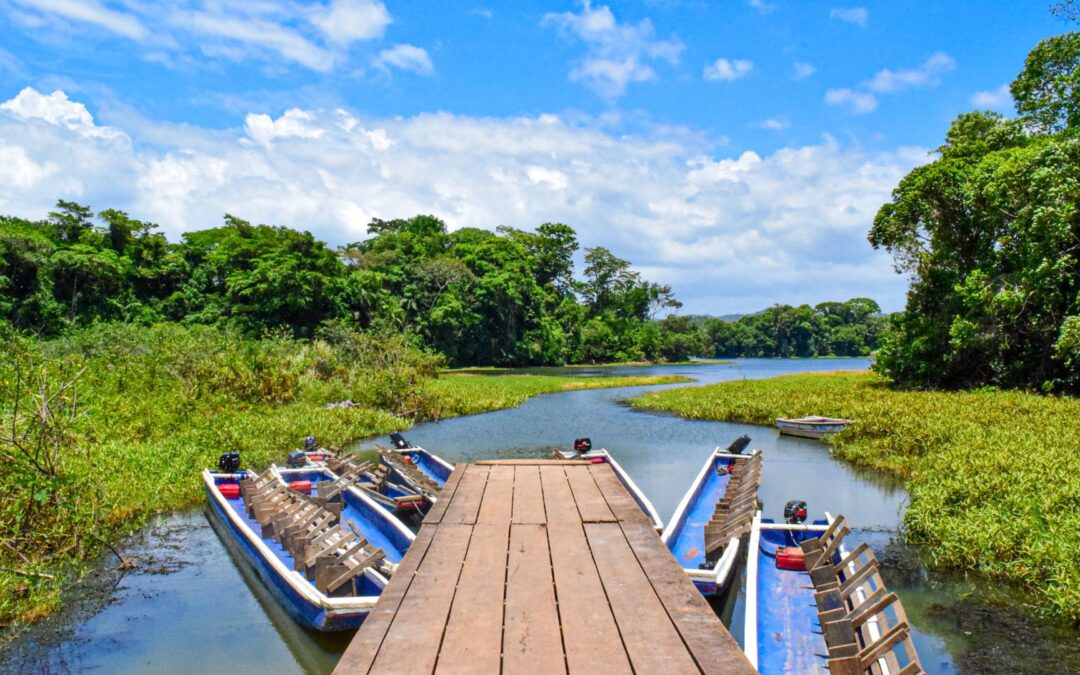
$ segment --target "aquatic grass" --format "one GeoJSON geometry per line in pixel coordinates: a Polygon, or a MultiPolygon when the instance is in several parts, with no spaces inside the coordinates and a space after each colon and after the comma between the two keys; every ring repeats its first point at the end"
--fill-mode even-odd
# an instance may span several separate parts
{"type": "Polygon", "coordinates": [[[864,373],[796,374],[767,380],[746,380],[707,386],[645,393],[630,402],[636,407],[673,412],[689,418],[773,425],[775,417],[796,417],[814,414],[852,418],[856,423],[828,441],[834,456],[905,478],[912,502],[905,516],[905,536],[911,542],[924,545],[932,564],[981,573],[1026,584],[1046,613],[1080,623],[1080,470],[1080,399],[1010,391],[941,392],[894,389],[878,376],[864,373]]]}

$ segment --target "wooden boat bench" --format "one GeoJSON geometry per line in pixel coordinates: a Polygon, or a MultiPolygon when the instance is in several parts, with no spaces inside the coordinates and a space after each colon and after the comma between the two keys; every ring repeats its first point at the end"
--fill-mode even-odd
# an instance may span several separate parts
{"type": "Polygon", "coordinates": [[[730,469],[730,476],[723,497],[717,503],[710,521],[704,526],[705,554],[707,563],[714,563],[731,539],[749,531],[758,505],[758,490],[760,486],[763,456],[760,452],[752,455],[737,458],[730,469]]]}
{"type": "Polygon", "coordinates": [[[353,540],[345,546],[339,545],[329,554],[321,554],[316,558],[314,578],[317,589],[331,596],[349,582],[385,557],[384,552],[368,545],[366,541],[353,535],[353,540]]]}

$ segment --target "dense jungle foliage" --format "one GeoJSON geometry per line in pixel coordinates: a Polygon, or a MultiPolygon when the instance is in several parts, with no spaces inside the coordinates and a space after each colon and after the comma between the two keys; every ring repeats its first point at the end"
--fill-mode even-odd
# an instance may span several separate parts
{"type": "Polygon", "coordinates": [[[991,111],[963,113],[952,124],[934,162],[911,171],[895,189],[891,202],[881,207],[869,235],[870,242],[893,253],[897,270],[913,278],[905,311],[895,316],[876,363],[882,372],[901,384],[953,388],[987,385],[1071,392],[1080,390],[1080,92],[1080,34],[1070,33],[1043,40],[1032,50],[1011,88],[1018,116],[1011,120],[991,111]]]}
{"type": "Polygon", "coordinates": [[[180,242],[169,242],[155,227],[114,209],[94,214],[87,206],[63,200],[44,222],[0,217],[0,315],[17,328],[48,336],[104,320],[150,324],[166,321],[231,328],[253,337],[282,329],[295,337],[309,337],[332,322],[368,330],[408,332],[456,365],[559,365],[569,362],[686,359],[679,325],[651,321],[660,310],[680,307],[670,288],[643,279],[629,264],[602,247],[585,249],[583,278],[575,279],[573,257],[579,246],[574,230],[563,224],[542,224],[534,233],[503,227],[497,233],[470,227],[450,233],[441,221],[431,216],[370,223],[368,239],[333,250],[306,232],[249,223],[227,215],[223,227],[185,233],[180,242]]]}

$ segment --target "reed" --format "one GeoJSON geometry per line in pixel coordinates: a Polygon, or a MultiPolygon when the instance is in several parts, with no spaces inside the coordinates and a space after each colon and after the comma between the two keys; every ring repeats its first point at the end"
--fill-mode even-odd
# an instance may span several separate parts
{"type": "Polygon", "coordinates": [[[1044,612],[1076,622],[1080,620],[1080,478],[1080,400],[1012,391],[935,392],[893,389],[880,377],[865,373],[830,373],[786,376],[767,380],[746,380],[708,386],[647,393],[630,401],[636,407],[673,412],[688,418],[772,425],[775,418],[821,415],[851,418],[857,422],[828,441],[836,457],[899,475],[906,480],[911,502],[905,516],[905,538],[923,546],[933,565],[968,570],[1026,584],[1044,612]]]}

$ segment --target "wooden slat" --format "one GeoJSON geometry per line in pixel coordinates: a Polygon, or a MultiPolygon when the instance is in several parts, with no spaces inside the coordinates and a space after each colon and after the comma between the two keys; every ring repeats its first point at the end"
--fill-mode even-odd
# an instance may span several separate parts
{"type": "Polygon", "coordinates": [[[587,465],[593,462],[586,460],[565,460],[543,459],[504,459],[502,460],[484,460],[475,462],[476,465],[489,466],[499,465],[520,466],[547,466],[551,465],[558,466],[587,465]]]}
{"type": "Polygon", "coordinates": [[[511,518],[514,480],[514,468],[507,466],[491,466],[481,505],[477,518],[477,523],[500,523],[509,524],[511,518]]]}
{"type": "Polygon", "coordinates": [[[514,488],[512,524],[544,524],[546,520],[539,469],[537,466],[516,466],[514,488]]]}
{"type": "Polygon", "coordinates": [[[511,524],[503,640],[503,673],[565,673],[565,668],[559,618],[555,598],[546,526],[535,524],[511,524]]]}
{"type": "Polygon", "coordinates": [[[598,464],[589,467],[591,474],[615,517],[621,522],[644,523],[652,526],[651,522],[608,464],[598,464]]]}
{"type": "Polygon", "coordinates": [[[441,522],[443,515],[453,500],[459,483],[466,470],[468,465],[463,463],[459,463],[455,467],[452,473],[441,490],[439,497],[429,510],[422,523],[430,523],[435,524],[441,522]]]}
{"type": "MultiPolygon", "coordinates": [[[[474,528],[473,535],[460,577],[437,665],[437,673],[498,673],[500,669],[503,628],[503,607],[510,525],[508,517],[505,523],[478,523],[474,528]]],[[[491,492],[490,482],[487,492],[491,492]]]]}
{"type": "MultiPolygon", "coordinates": [[[[582,522],[612,522],[616,519],[596,483],[589,467],[567,467],[566,472],[582,522]]],[[[609,465],[607,470],[611,471],[609,465]]]]}
{"type": "Polygon", "coordinates": [[[380,596],[379,600],[366,619],[335,669],[335,673],[367,673],[373,663],[386,634],[414,578],[416,570],[426,555],[436,530],[434,527],[423,527],[418,534],[400,563],[393,577],[380,596]]]}
{"type": "Polygon", "coordinates": [[[612,611],[634,670],[641,673],[700,673],[698,668],[641,568],[618,523],[587,523],[583,526],[612,611]]]}
{"type": "Polygon", "coordinates": [[[578,525],[581,521],[563,466],[543,466],[539,468],[543,493],[546,519],[550,526],[578,525]]]}
{"type": "MultiPolygon", "coordinates": [[[[571,673],[615,675],[632,672],[630,664],[581,524],[549,523],[548,536],[567,663],[571,673]]],[[[545,479],[545,498],[548,493],[545,479]]]]}
{"type": "Polygon", "coordinates": [[[705,600],[681,570],[673,556],[657,536],[651,524],[622,523],[623,534],[673,623],[703,672],[722,674],[755,672],[735,640],[727,631],[705,600]]]}
{"type": "Polygon", "coordinates": [[[442,640],[443,633],[473,527],[443,522],[439,527],[424,559],[420,565],[376,656],[371,673],[430,673],[434,668],[442,640]]]}
{"type": "MultiPolygon", "coordinates": [[[[442,523],[459,524],[474,524],[481,505],[490,468],[470,465],[458,485],[453,499],[442,518],[442,523]]],[[[442,501],[441,496],[436,504],[442,501]]]]}

